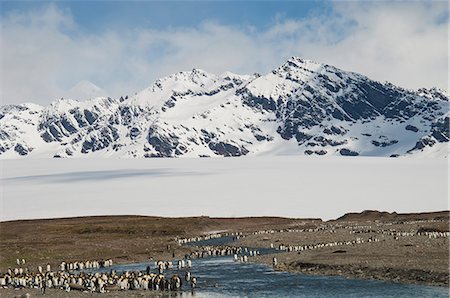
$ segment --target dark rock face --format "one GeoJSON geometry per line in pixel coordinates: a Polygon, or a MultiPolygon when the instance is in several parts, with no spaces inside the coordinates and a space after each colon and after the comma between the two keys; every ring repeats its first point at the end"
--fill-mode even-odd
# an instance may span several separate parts
{"type": "Polygon", "coordinates": [[[380,147],[385,147],[390,146],[394,144],[398,143],[398,140],[382,141],[380,141],[372,140],[372,144],[375,146],[380,147]]]}
{"type": "Polygon", "coordinates": [[[90,125],[91,125],[97,120],[98,116],[98,115],[90,111],[85,109],[83,112],[85,117],[85,118],[90,125]]]}
{"type": "Polygon", "coordinates": [[[431,127],[431,131],[429,135],[423,137],[417,142],[413,148],[407,151],[409,153],[416,151],[420,151],[427,147],[431,147],[438,143],[449,142],[450,139],[449,134],[449,117],[447,116],[436,120],[432,122],[431,127]]]}
{"type": "Polygon", "coordinates": [[[257,141],[263,141],[267,139],[266,136],[262,136],[262,135],[255,134],[254,137],[255,137],[257,141]]]}
{"type": "Polygon", "coordinates": [[[49,143],[55,141],[56,141],[54,137],[51,136],[49,132],[45,131],[42,135],[41,133],[41,137],[45,142],[49,143]]]}
{"type": "Polygon", "coordinates": [[[120,121],[125,125],[130,125],[135,117],[139,115],[138,112],[134,111],[133,110],[131,107],[127,106],[121,106],[119,107],[120,121]]]}
{"type": "Polygon", "coordinates": [[[339,153],[343,156],[358,156],[359,154],[360,153],[344,148],[339,151],[339,153]]]}
{"type": "Polygon", "coordinates": [[[341,141],[335,141],[331,139],[326,138],[322,136],[317,136],[312,139],[316,142],[307,143],[309,144],[307,145],[314,146],[318,145],[324,147],[329,145],[330,146],[337,146],[345,144],[346,142],[345,140],[341,141]]]}
{"type": "Polygon", "coordinates": [[[313,152],[316,154],[319,155],[326,155],[327,151],[325,150],[317,150],[313,152]]]}
{"type": "Polygon", "coordinates": [[[80,109],[74,109],[70,111],[70,112],[77,122],[78,126],[81,128],[82,128],[89,125],[89,124],[84,117],[84,115],[78,110],[80,109]]]}
{"type": "Polygon", "coordinates": [[[5,131],[0,129],[0,140],[7,140],[11,137],[9,133],[8,135],[8,132],[5,131]]]}
{"type": "Polygon", "coordinates": [[[433,138],[429,137],[425,137],[423,138],[417,142],[415,146],[407,152],[412,152],[415,150],[421,150],[425,148],[427,146],[432,146],[437,143],[436,142],[433,138]]]}
{"type": "Polygon", "coordinates": [[[367,102],[363,101],[352,102],[348,99],[350,98],[341,97],[338,102],[347,115],[348,115],[353,119],[357,120],[360,119],[364,119],[368,118],[372,116],[377,116],[378,114],[375,109],[368,104],[367,102]]]}
{"type": "Polygon", "coordinates": [[[360,87],[364,94],[366,95],[365,100],[378,111],[381,112],[385,107],[398,98],[398,96],[402,94],[390,85],[386,85],[376,82],[365,79],[363,83],[360,84],[360,87]]]}
{"type": "Polygon", "coordinates": [[[203,142],[206,144],[210,143],[212,140],[216,139],[216,134],[215,134],[204,129],[201,130],[203,142]]]}
{"type": "Polygon", "coordinates": [[[214,143],[215,142],[210,142],[208,146],[215,153],[226,157],[233,156],[238,156],[245,155],[249,152],[248,151],[245,147],[238,147],[234,145],[222,142],[214,143]]]}
{"type": "Polygon", "coordinates": [[[150,128],[149,130],[148,137],[147,139],[149,144],[153,146],[153,147],[157,152],[156,154],[151,157],[172,157],[174,154],[178,144],[178,139],[176,136],[172,135],[172,137],[168,137],[160,135],[156,132],[155,128],[150,128]]]}
{"type": "Polygon", "coordinates": [[[135,127],[134,127],[131,129],[129,134],[131,139],[136,139],[141,133],[139,129],[135,127]]]}
{"type": "Polygon", "coordinates": [[[62,127],[70,134],[73,134],[77,132],[78,131],[71,123],[66,117],[62,117],[61,122],[62,127]]]}
{"type": "Polygon", "coordinates": [[[15,148],[14,146],[14,151],[16,151],[19,155],[24,156],[26,155],[31,151],[27,148],[26,148],[20,144],[16,144],[15,148]]]}
{"type": "Polygon", "coordinates": [[[344,128],[335,126],[331,126],[330,128],[326,128],[322,131],[326,134],[329,135],[345,135],[345,134],[348,130],[344,128]]]}
{"type": "Polygon", "coordinates": [[[313,136],[307,134],[300,131],[298,131],[297,133],[296,131],[295,137],[299,144],[302,144],[307,141],[311,139],[313,136]]]}
{"type": "Polygon", "coordinates": [[[241,93],[243,97],[243,102],[250,107],[260,110],[270,111],[271,112],[275,112],[277,108],[277,106],[274,100],[261,97],[253,96],[248,90],[244,90],[242,91],[238,91],[238,93],[241,93]]]}
{"type": "Polygon", "coordinates": [[[409,131],[418,132],[419,130],[418,128],[412,125],[408,125],[404,128],[409,131]]]}
{"type": "Polygon", "coordinates": [[[448,142],[449,140],[448,134],[447,136],[445,133],[444,131],[444,133],[440,131],[434,130],[432,134],[432,135],[437,141],[442,143],[443,142],[448,142]]]}
{"type": "Polygon", "coordinates": [[[432,129],[431,127],[432,132],[432,136],[439,142],[447,142],[450,140],[449,131],[449,117],[444,117],[446,118],[439,119],[436,121],[432,123],[432,129]]]}
{"type": "Polygon", "coordinates": [[[92,152],[104,149],[113,144],[119,137],[117,130],[113,127],[104,127],[97,131],[97,133],[92,135],[87,139],[83,142],[81,152],[84,153],[92,152]]]}
{"type": "Polygon", "coordinates": [[[49,133],[53,136],[54,139],[60,142],[61,141],[62,141],[63,134],[62,133],[56,125],[52,124],[53,125],[50,125],[48,129],[49,129],[49,133]]]}
{"type": "Polygon", "coordinates": [[[51,115],[42,122],[40,123],[39,128],[42,132],[41,136],[45,142],[62,142],[63,138],[77,133],[80,130],[78,129],[89,125],[84,119],[81,115],[74,110],[70,111],[70,112],[77,122],[78,123],[72,123],[65,114],[60,116],[51,115]]]}

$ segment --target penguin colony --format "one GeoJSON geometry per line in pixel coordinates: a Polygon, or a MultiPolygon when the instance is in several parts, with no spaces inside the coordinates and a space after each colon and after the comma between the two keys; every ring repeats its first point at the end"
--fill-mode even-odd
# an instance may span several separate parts
{"type": "MultiPolygon", "coordinates": [[[[59,271],[52,271],[50,264],[45,265],[45,271],[42,266],[38,266],[36,271],[33,272],[29,270],[24,259],[17,259],[18,268],[10,269],[5,273],[0,275],[0,287],[6,288],[10,287],[17,288],[34,288],[39,289],[43,293],[50,288],[63,290],[68,292],[75,290],[86,292],[90,292],[105,293],[110,291],[143,290],[166,291],[177,291],[181,290],[183,282],[178,273],[173,274],[171,277],[165,277],[164,270],[173,268],[172,262],[155,262],[158,273],[151,272],[150,264],[145,271],[141,271],[131,272],[127,271],[119,273],[114,270],[110,270],[110,272],[85,272],[80,270],[98,269],[109,267],[113,264],[112,260],[100,261],[93,261],[66,263],[62,262],[59,267],[59,271]]],[[[178,263],[178,269],[185,270],[185,276],[184,280],[193,291],[197,284],[197,278],[191,275],[188,269],[192,267],[192,260],[180,260],[178,263]]]]}

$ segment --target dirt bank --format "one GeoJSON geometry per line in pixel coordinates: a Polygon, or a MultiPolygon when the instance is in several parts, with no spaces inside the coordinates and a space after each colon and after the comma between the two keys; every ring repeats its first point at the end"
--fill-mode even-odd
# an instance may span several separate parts
{"type": "Polygon", "coordinates": [[[382,220],[374,219],[373,212],[365,212],[370,216],[365,218],[362,214],[352,216],[357,221],[348,221],[349,215],[343,220],[332,221],[325,223],[310,231],[275,232],[251,235],[233,244],[237,246],[260,247],[281,247],[311,246],[315,248],[256,257],[251,260],[272,265],[272,259],[276,256],[278,264],[277,269],[308,274],[337,275],[355,278],[387,280],[397,282],[445,286],[449,285],[449,237],[442,233],[448,232],[448,213],[436,213],[435,218],[428,213],[423,216],[414,216],[396,215],[386,217],[382,220]],[[327,243],[333,246],[320,246],[327,243]],[[358,238],[360,243],[355,243],[358,238]]]}
{"type": "Polygon", "coordinates": [[[322,221],[291,219],[271,217],[227,218],[193,217],[187,218],[171,218],[132,216],[103,216],[101,217],[85,217],[58,219],[36,220],[0,222],[0,272],[5,272],[7,268],[16,266],[16,258],[24,258],[27,262],[26,266],[33,270],[48,263],[54,267],[62,261],[68,262],[99,259],[113,259],[114,263],[129,263],[172,258],[173,254],[180,259],[192,249],[178,245],[174,238],[199,236],[213,231],[238,231],[247,232],[274,226],[285,228],[295,226],[303,226],[307,223],[322,221]]]}

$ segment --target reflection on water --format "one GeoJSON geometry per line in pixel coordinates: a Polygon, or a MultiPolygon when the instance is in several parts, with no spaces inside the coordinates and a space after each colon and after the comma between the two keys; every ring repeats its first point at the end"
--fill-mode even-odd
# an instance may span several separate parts
{"type": "MultiPolygon", "coordinates": [[[[190,293],[188,285],[183,284],[183,293],[172,293],[174,297],[305,297],[448,297],[448,288],[438,287],[398,284],[379,281],[359,280],[330,276],[312,276],[275,271],[269,266],[259,264],[234,262],[231,256],[193,260],[193,267],[189,271],[198,278],[198,285],[194,294],[190,293]]],[[[148,263],[140,263],[138,264],[116,265],[106,270],[114,269],[118,271],[144,271],[148,263]]],[[[184,276],[184,270],[178,272],[182,279],[184,276]]],[[[169,276],[176,271],[168,271],[165,276],[169,276]]]]}

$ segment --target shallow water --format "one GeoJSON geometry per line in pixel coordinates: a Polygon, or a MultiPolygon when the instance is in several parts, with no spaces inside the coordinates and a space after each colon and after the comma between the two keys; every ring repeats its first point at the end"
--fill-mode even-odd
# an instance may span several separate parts
{"type": "MultiPolygon", "coordinates": [[[[217,297],[449,297],[448,288],[427,286],[398,284],[380,281],[347,279],[342,277],[328,276],[312,276],[275,271],[269,266],[261,264],[234,262],[231,256],[192,260],[193,266],[189,271],[199,280],[193,296],[189,291],[187,283],[183,284],[183,293],[174,294],[174,296],[217,297]]],[[[131,271],[145,270],[147,263],[136,263],[138,264],[117,265],[103,270],[131,271]]],[[[168,271],[165,276],[170,276],[177,271],[168,271]]],[[[184,269],[178,274],[184,279],[184,269]]],[[[156,271],[153,263],[152,270],[156,271]]]]}
{"type": "MultiPolygon", "coordinates": [[[[416,285],[408,285],[382,281],[350,279],[334,276],[315,276],[276,271],[270,266],[262,264],[234,262],[232,256],[224,256],[192,260],[192,268],[188,270],[196,277],[198,281],[196,291],[191,293],[187,282],[183,283],[182,292],[173,293],[169,296],[178,297],[305,297],[411,297],[449,297],[449,289],[445,287],[439,287],[416,285]]],[[[188,246],[214,245],[218,246],[228,244],[235,240],[232,236],[223,237],[188,243],[188,246]]],[[[100,271],[108,271],[112,269],[119,271],[144,271],[149,263],[134,263],[136,264],[117,265],[107,268],[100,269],[100,271]]],[[[176,269],[166,271],[165,276],[169,277],[177,272],[184,281],[185,268],[180,271],[176,269]]],[[[257,250],[262,254],[280,252],[269,248],[248,248],[252,250],[257,250]]],[[[156,272],[155,264],[150,264],[152,271],[156,272]]],[[[173,263],[175,268],[177,263],[174,259],[173,263]]]]}

